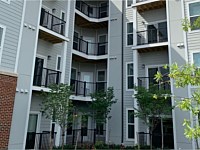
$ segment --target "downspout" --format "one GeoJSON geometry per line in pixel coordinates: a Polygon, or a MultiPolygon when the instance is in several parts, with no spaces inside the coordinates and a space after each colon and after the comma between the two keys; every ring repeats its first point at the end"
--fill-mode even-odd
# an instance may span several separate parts
{"type": "Polygon", "coordinates": [[[124,111],[124,90],[123,92],[124,88],[123,78],[124,72],[124,57],[123,59],[124,55],[124,33],[123,35],[124,29],[124,13],[123,15],[124,11],[124,5],[125,1],[123,0],[122,1],[122,27],[121,32],[122,30],[122,37],[121,35],[122,39],[122,53],[121,57],[122,61],[121,60],[122,65],[121,63],[122,69],[121,67],[122,71],[121,82],[122,83],[121,86],[121,90],[122,88],[121,93],[121,102],[122,100],[121,107],[121,111],[122,109],[121,114],[122,119],[121,124],[121,132],[122,134],[121,139],[121,143],[125,142],[124,141],[124,123],[123,125],[124,119],[123,113],[124,111]]]}

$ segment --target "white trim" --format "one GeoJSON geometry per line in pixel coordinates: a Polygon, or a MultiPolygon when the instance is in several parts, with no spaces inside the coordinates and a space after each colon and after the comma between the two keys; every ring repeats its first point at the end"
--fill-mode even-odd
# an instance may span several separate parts
{"type": "Polygon", "coordinates": [[[16,58],[15,63],[15,67],[14,72],[17,73],[19,59],[21,44],[22,38],[23,28],[23,27],[25,15],[26,6],[25,8],[26,4],[26,1],[24,1],[22,15],[21,25],[20,30],[18,44],[16,58]]]}
{"type": "MultiPolygon", "coordinates": [[[[126,91],[130,91],[133,92],[133,89],[128,89],[128,77],[131,76],[131,75],[128,76],[128,64],[133,64],[133,75],[132,76],[134,80],[134,63],[132,62],[126,62],[126,91]]],[[[134,81],[133,82],[134,84],[134,81]]]]}
{"type": "Polygon", "coordinates": [[[136,7],[140,5],[145,5],[146,4],[156,2],[161,0],[143,0],[143,1],[135,3],[132,4],[132,7],[136,7]]]}
{"type": "MultiPolygon", "coordinates": [[[[32,96],[32,87],[33,87],[32,85],[34,77],[34,70],[35,66],[34,68],[35,61],[37,50],[38,40],[39,30],[40,18],[41,12],[42,0],[39,1],[39,6],[38,17],[36,30],[35,41],[34,50],[33,59],[34,57],[33,62],[33,64],[31,74],[30,88],[28,89],[30,89],[28,103],[27,111],[27,115],[26,118],[27,118],[25,126],[25,131],[27,131],[28,127],[28,121],[30,109],[32,96]]],[[[28,133],[24,132],[23,147],[23,148],[25,147],[27,134],[28,133]]]]}
{"type": "MultiPolygon", "coordinates": [[[[200,0],[196,0],[188,2],[187,3],[187,14],[188,20],[190,23],[190,17],[189,6],[190,4],[200,2],[200,0]]],[[[200,32],[200,29],[193,30],[192,31],[190,27],[188,31],[190,32],[188,33],[191,33],[200,32]]],[[[200,15],[199,16],[200,18],[200,15]]]]}
{"type": "MultiPolygon", "coordinates": [[[[109,52],[110,48],[110,37],[111,39],[110,34],[111,20],[110,13],[111,15],[111,0],[109,0],[109,4],[108,8],[109,6],[108,13],[108,19],[109,17],[108,22],[108,52],[107,57],[110,58],[110,50],[109,52]]],[[[110,140],[110,135],[109,122],[107,118],[106,123],[106,138],[105,140],[107,144],[110,140]]],[[[109,87],[109,80],[110,82],[109,77],[109,73],[110,63],[110,59],[107,59],[107,87],[109,87]]]]}
{"type": "MultiPolygon", "coordinates": [[[[128,27],[127,29],[129,23],[132,23],[133,25],[133,21],[130,21],[126,22],[125,32],[126,34],[126,39],[125,37],[126,41],[126,47],[132,47],[134,44],[134,39],[133,40],[133,44],[132,45],[128,45],[128,38],[127,38],[129,34],[132,34],[127,32],[128,27]]],[[[134,38],[134,34],[133,35],[134,31],[134,27],[133,30],[133,32],[132,33],[134,38]]]]}
{"type": "Polygon", "coordinates": [[[0,0],[5,3],[10,4],[10,0],[0,0]]]}
{"type": "MultiPolygon", "coordinates": [[[[173,61],[172,62],[172,57],[171,36],[170,15],[170,8],[169,1],[167,0],[166,3],[166,10],[167,24],[168,40],[168,49],[169,65],[172,65],[173,61]]],[[[172,109],[172,114],[173,128],[174,144],[174,149],[177,149],[177,137],[176,122],[176,114],[175,109],[172,109]]],[[[171,94],[174,95],[174,83],[172,78],[170,78],[170,81],[171,85],[170,83],[171,90],[171,94]]],[[[171,99],[171,102],[172,106],[175,106],[175,101],[173,96],[171,99]]]]}
{"type": "MultiPolygon", "coordinates": [[[[72,54],[73,48],[73,36],[72,34],[72,40],[71,39],[72,43],[70,49],[70,59],[69,57],[70,61],[69,63],[70,63],[69,68],[70,72],[69,70],[68,83],[70,85],[71,78],[71,74],[72,60],[73,52],[72,54]]],[[[73,10],[77,9],[76,8],[75,4],[76,5],[75,3],[77,2],[69,0],[68,3],[69,6],[67,7],[70,8],[70,6],[72,5],[70,5],[71,3],[71,1],[73,5],[71,6],[73,6],[73,10]]],[[[74,34],[75,25],[73,24],[72,25],[72,33],[73,35],[74,34]]],[[[71,22],[69,21],[70,19],[70,11],[68,11],[69,15],[68,13],[68,21],[67,22],[71,22]]],[[[75,21],[75,13],[73,13],[73,21],[72,22],[74,23],[75,21]]],[[[69,29],[69,23],[67,24],[67,26],[68,24],[67,29],[69,29]]]]}
{"type": "Polygon", "coordinates": [[[158,43],[147,44],[136,46],[132,46],[132,49],[138,49],[136,50],[141,49],[154,47],[166,46],[169,45],[169,42],[160,42],[158,43]]]}
{"type": "Polygon", "coordinates": [[[56,62],[56,66],[55,70],[58,71],[61,71],[62,65],[62,59],[61,55],[58,55],[57,53],[56,62]],[[58,64],[58,59],[60,56],[60,69],[58,70],[57,66],[58,64]]]}
{"type": "MultiPolygon", "coordinates": [[[[128,121],[128,112],[129,110],[134,111],[134,109],[132,108],[126,108],[126,141],[135,141],[135,132],[134,134],[134,138],[132,139],[133,138],[128,138],[128,124],[129,126],[128,121]]],[[[134,126],[134,133],[135,131],[135,122],[132,124],[130,124],[134,126]]],[[[134,116],[134,118],[135,118],[135,117],[134,116]]],[[[134,121],[135,121],[135,120],[134,119],[134,121]]]]}
{"type": "Polygon", "coordinates": [[[72,52],[73,54],[77,55],[86,59],[92,60],[96,60],[107,59],[108,58],[108,54],[104,55],[97,56],[89,55],[86,54],[73,49],[72,52]]]}
{"type": "Polygon", "coordinates": [[[4,29],[3,30],[2,37],[0,45],[0,64],[1,66],[1,62],[3,50],[5,37],[6,30],[6,26],[0,24],[0,28],[4,29]]]}
{"type": "Polygon", "coordinates": [[[50,34],[52,34],[52,35],[57,37],[63,40],[64,41],[70,42],[69,41],[71,40],[69,38],[55,32],[42,26],[39,26],[39,29],[50,34]]]}
{"type": "Polygon", "coordinates": [[[71,95],[70,98],[72,100],[79,101],[83,101],[88,102],[92,101],[91,97],[89,96],[84,97],[82,96],[71,95]]]}
{"type": "Polygon", "coordinates": [[[91,18],[87,16],[81,12],[79,10],[75,9],[75,13],[76,13],[85,19],[90,22],[94,22],[97,23],[107,21],[109,20],[109,17],[102,18],[98,19],[94,18],[91,18]]]}

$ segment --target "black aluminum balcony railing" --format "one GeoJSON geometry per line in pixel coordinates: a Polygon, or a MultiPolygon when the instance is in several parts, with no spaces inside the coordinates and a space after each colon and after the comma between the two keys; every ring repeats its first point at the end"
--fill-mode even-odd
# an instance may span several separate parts
{"type": "Polygon", "coordinates": [[[36,67],[35,70],[34,74],[34,78],[33,85],[36,86],[40,86],[47,87],[51,84],[58,84],[60,83],[61,73],[60,71],[56,71],[51,69],[36,67]]]}
{"type": "Polygon", "coordinates": [[[66,139],[67,144],[72,145],[70,144],[75,145],[77,141],[78,146],[79,145],[85,143],[90,144],[92,145],[96,143],[96,141],[100,141],[105,142],[106,132],[105,130],[90,129],[84,128],[80,128],[82,129],[73,129],[70,133],[72,134],[67,134],[66,139]]]}
{"type": "MultiPolygon", "coordinates": [[[[45,131],[41,133],[32,132],[28,132],[27,134],[26,143],[26,148],[24,149],[50,149],[50,137],[51,135],[49,131],[45,131]]],[[[53,146],[55,146],[55,142],[56,132],[54,134],[53,146]]]]}
{"type": "Polygon", "coordinates": [[[167,77],[163,77],[162,80],[163,81],[158,82],[153,78],[155,77],[138,77],[138,86],[141,87],[145,87],[147,89],[155,87],[155,88],[160,89],[166,90],[170,90],[170,83],[169,79],[170,81],[169,77],[165,76],[167,77]]]}
{"type": "Polygon", "coordinates": [[[40,25],[59,34],[64,35],[65,33],[65,26],[66,22],[58,17],[57,17],[52,14],[51,14],[43,8],[42,8],[41,12],[40,25]]]}
{"type": "Polygon", "coordinates": [[[78,10],[87,16],[91,18],[94,18],[98,19],[108,17],[108,5],[99,7],[91,6],[88,4],[80,0],[77,0],[76,3],[76,9],[78,10]]]}
{"type": "Polygon", "coordinates": [[[94,43],[88,42],[76,37],[74,37],[73,45],[73,49],[86,54],[89,55],[93,55],[97,56],[102,55],[106,55],[108,51],[108,42],[98,43],[94,43]]]}
{"type": "Polygon", "coordinates": [[[107,88],[107,82],[88,82],[75,80],[71,79],[71,83],[70,84],[72,88],[72,93],[76,95],[80,95],[85,97],[86,96],[91,96],[89,95],[98,91],[105,91],[107,88]]]}
{"type": "Polygon", "coordinates": [[[143,31],[141,31],[137,32],[137,45],[151,44],[154,43],[166,42],[168,41],[167,28],[160,28],[158,29],[150,29],[143,31]]]}

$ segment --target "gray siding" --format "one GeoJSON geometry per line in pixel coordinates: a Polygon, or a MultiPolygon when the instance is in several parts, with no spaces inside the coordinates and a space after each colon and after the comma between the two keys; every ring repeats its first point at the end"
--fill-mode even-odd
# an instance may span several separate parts
{"type": "MultiPolygon", "coordinates": [[[[40,94],[34,93],[33,92],[32,97],[30,111],[34,111],[41,112],[42,98],[42,96],[40,94]]],[[[41,132],[46,131],[50,131],[51,125],[51,120],[47,119],[45,115],[43,113],[41,116],[40,125],[40,129],[39,131],[41,132]]]]}
{"type": "Polygon", "coordinates": [[[164,8],[160,8],[162,9],[158,9],[147,11],[144,13],[137,13],[137,31],[142,31],[146,29],[146,25],[145,24],[152,23],[157,22],[162,20],[166,20],[166,9],[164,8]],[[145,23],[144,25],[143,22],[145,23]]]}
{"type": "MultiPolygon", "coordinates": [[[[49,42],[47,42],[43,40],[41,40],[39,39],[38,41],[37,54],[45,56],[48,58],[49,55],[50,57],[47,61],[47,68],[50,69],[56,70],[57,56],[58,55],[62,56],[61,57],[61,61],[62,63],[63,56],[61,55],[64,48],[63,49],[63,45],[62,43],[60,44],[53,44],[49,42]]],[[[61,65],[62,67],[62,64],[61,65]]]]}
{"type": "Polygon", "coordinates": [[[22,17],[23,3],[24,3],[23,0],[18,0],[20,1],[11,1],[10,4],[0,1],[0,24],[6,26],[6,30],[4,43],[2,57],[0,67],[0,69],[11,71],[13,72],[15,67],[16,58],[17,52],[18,43],[20,31],[20,29],[22,17]]]}
{"type": "Polygon", "coordinates": [[[77,69],[77,72],[89,72],[93,73],[93,82],[96,82],[97,80],[97,71],[100,70],[106,70],[107,72],[107,64],[105,63],[89,63],[77,62],[73,61],[72,63],[72,67],[77,69]]]}

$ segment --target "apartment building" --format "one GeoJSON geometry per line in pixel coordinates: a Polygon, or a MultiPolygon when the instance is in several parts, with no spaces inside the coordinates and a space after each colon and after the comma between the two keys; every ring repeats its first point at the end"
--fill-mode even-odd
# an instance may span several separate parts
{"type": "MultiPolygon", "coordinates": [[[[140,144],[149,144],[148,128],[143,124],[141,120],[131,115],[134,111],[133,107],[137,107],[136,100],[131,96],[134,94],[133,87],[134,84],[148,88],[150,84],[155,83],[154,74],[158,71],[166,73],[162,68],[163,65],[176,62],[180,65],[189,62],[199,65],[199,51],[198,49],[200,36],[198,28],[186,33],[182,31],[181,24],[182,19],[186,17],[192,22],[200,15],[200,0],[194,0],[94,0],[81,0],[67,1],[47,0],[29,1],[21,0],[17,1],[7,0],[0,0],[0,45],[0,113],[2,117],[0,117],[0,148],[19,149],[35,149],[48,148],[51,128],[55,123],[45,117],[41,111],[42,100],[41,91],[49,92],[48,86],[53,83],[64,83],[72,85],[72,93],[71,98],[75,107],[73,112],[74,120],[69,126],[66,131],[65,140],[65,144],[86,143],[94,143],[97,141],[101,141],[111,144],[123,144],[129,146],[140,144]],[[92,112],[88,106],[91,101],[90,94],[100,90],[106,90],[109,87],[113,87],[115,96],[117,103],[112,106],[111,117],[107,122],[97,125],[91,114],[92,112]]],[[[188,141],[184,136],[184,129],[181,124],[184,118],[192,118],[189,113],[184,113],[175,108],[170,114],[166,116],[163,123],[159,123],[154,131],[153,140],[154,147],[161,147],[161,126],[164,126],[164,146],[173,149],[194,149],[195,145],[194,141],[188,141]]],[[[164,88],[170,90],[175,95],[187,97],[191,95],[196,87],[188,87],[184,89],[176,89],[172,83],[164,85],[164,88]]],[[[55,128],[55,139],[54,143],[56,146],[60,145],[60,127],[56,123],[55,128]]],[[[175,103],[175,99],[171,99],[171,105],[175,103]]]]}

